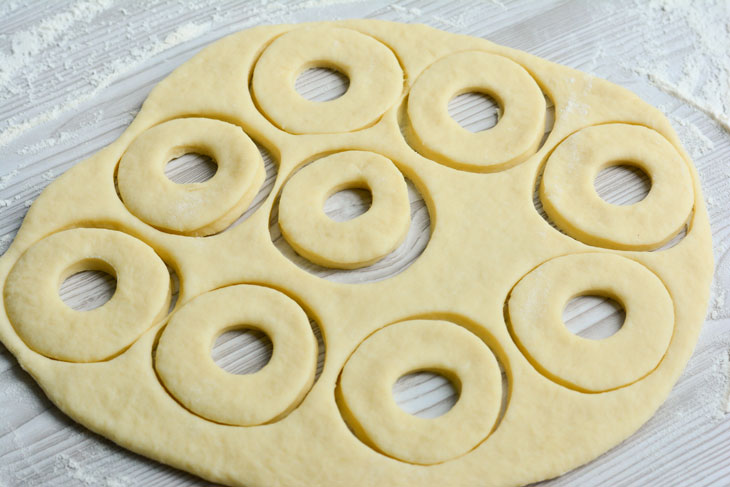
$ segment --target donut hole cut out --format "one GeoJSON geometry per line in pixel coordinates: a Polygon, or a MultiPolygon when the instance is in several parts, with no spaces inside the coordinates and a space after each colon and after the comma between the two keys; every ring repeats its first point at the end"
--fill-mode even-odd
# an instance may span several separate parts
{"type": "Polygon", "coordinates": [[[586,244],[612,249],[645,251],[659,248],[671,240],[680,232],[692,213],[694,194],[691,176],[685,160],[668,140],[657,132],[646,127],[622,123],[610,123],[580,129],[563,140],[547,158],[539,186],[540,199],[547,215],[564,233],[586,244]],[[629,205],[617,205],[606,202],[597,194],[594,182],[601,169],[627,163],[644,171],[651,179],[651,189],[642,201],[629,205]]]}
{"type": "Polygon", "coordinates": [[[19,335],[32,349],[48,357],[70,362],[98,362],[114,357],[128,348],[144,332],[160,321],[168,312],[171,293],[170,276],[163,260],[145,243],[123,232],[98,228],[76,228],[55,233],[37,242],[26,251],[10,272],[4,291],[4,299],[12,301],[6,308],[9,318],[19,335]],[[80,270],[101,270],[117,278],[116,291],[107,302],[95,309],[80,311],[67,306],[59,295],[59,288],[64,279],[80,270]],[[147,298],[141,303],[135,298],[141,292],[147,298]]]}
{"type": "Polygon", "coordinates": [[[215,363],[225,371],[234,374],[249,374],[256,373],[267,365],[271,359],[273,351],[273,344],[266,333],[251,327],[241,326],[243,327],[227,331],[217,337],[211,351],[211,355],[215,363]]]}
{"type": "MultiPolygon", "coordinates": [[[[268,364],[273,354],[273,344],[268,336],[263,332],[254,328],[244,327],[227,331],[217,337],[211,350],[211,356],[216,364],[225,371],[234,374],[251,374],[260,370],[268,364]]],[[[320,328],[316,320],[309,316],[309,322],[317,342],[318,351],[316,372],[314,381],[316,382],[323,370],[326,351],[326,345],[320,328]]]]}
{"type": "Polygon", "coordinates": [[[566,304],[562,313],[562,318],[565,325],[573,334],[583,338],[598,340],[610,337],[619,331],[624,323],[626,315],[624,307],[617,301],[611,298],[594,294],[584,294],[570,299],[566,304]]]}
{"type": "Polygon", "coordinates": [[[626,163],[619,163],[609,166],[601,170],[596,177],[594,181],[594,187],[598,195],[605,201],[610,204],[623,206],[637,203],[645,199],[651,189],[651,178],[642,170],[637,166],[626,163]]]}
{"type": "Polygon", "coordinates": [[[336,192],[327,199],[324,205],[324,213],[333,220],[339,222],[351,220],[367,212],[372,205],[372,194],[368,188],[348,188],[336,192]]]}
{"type": "MultiPolygon", "coordinates": [[[[405,179],[408,201],[410,208],[410,224],[404,239],[400,245],[373,264],[354,269],[338,269],[317,264],[302,256],[288,243],[287,239],[283,237],[279,223],[280,203],[280,197],[275,200],[270,214],[269,231],[272,243],[286,258],[302,269],[314,275],[334,282],[349,283],[353,284],[357,283],[374,282],[389,278],[402,272],[410,266],[421,254],[427,246],[431,235],[431,224],[430,211],[422,193],[425,189],[422,184],[417,184],[409,179],[405,179]]],[[[311,164],[321,159],[315,159],[311,164]]],[[[357,221],[356,218],[349,221],[357,221]]]]}
{"type": "MultiPolygon", "coordinates": [[[[503,114],[502,107],[498,101],[490,95],[477,91],[468,91],[452,97],[446,107],[447,116],[449,121],[456,124],[459,130],[476,135],[494,130],[503,114]]],[[[477,172],[493,172],[501,169],[497,168],[473,168],[463,167],[446,162],[438,155],[425,150],[414,132],[413,126],[408,116],[409,96],[398,107],[396,115],[400,133],[408,145],[416,152],[437,162],[463,170],[477,172]]],[[[530,151],[530,155],[540,150],[548,140],[556,122],[556,115],[554,103],[548,94],[541,92],[545,104],[544,121],[544,128],[534,151],[530,151]]],[[[512,166],[507,165],[502,170],[512,166]]]]}
{"type": "Polygon", "coordinates": [[[186,303],[173,315],[160,336],[154,358],[157,375],[164,387],[177,401],[194,414],[214,422],[240,426],[251,426],[274,422],[286,416],[301,403],[313,384],[316,376],[318,346],[307,315],[298,303],[283,293],[267,287],[247,284],[239,284],[207,292],[186,303]],[[258,329],[268,336],[273,345],[270,361],[255,373],[235,374],[222,369],[214,360],[211,351],[217,338],[226,332],[243,327],[258,329]]]}
{"type": "Polygon", "coordinates": [[[348,90],[350,82],[347,76],[336,68],[323,66],[319,67],[314,66],[304,70],[297,78],[295,84],[296,91],[305,99],[316,102],[325,102],[337,99],[344,95],[348,90]]]}
{"type": "Polygon", "coordinates": [[[314,134],[350,132],[368,127],[376,123],[386,111],[397,103],[402,92],[404,75],[399,62],[392,50],[374,38],[351,29],[327,26],[297,28],[280,36],[268,45],[256,63],[251,81],[252,95],[260,112],[274,125],[284,131],[294,134],[314,134]],[[334,68],[349,78],[348,88],[342,96],[325,102],[312,101],[300,96],[295,87],[295,80],[301,72],[312,67],[334,68]]]}
{"type": "Polygon", "coordinates": [[[386,326],[370,336],[358,346],[343,367],[335,394],[343,419],[360,440],[375,450],[404,462],[427,465],[444,462],[465,454],[487,439],[500,420],[503,396],[501,372],[498,359],[482,339],[459,325],[448,321],[428,319],[413,319],[386,326]],[[416,370],[436,371],[451,381],[459,392],[459,398],[450,410],[437,417],[426,418],[413,416],[399,407],[393,397],[392,388],[397,379],[416,370]]]}
{"type": "Polygon", "coordinates": [[[658,276],[636,261],[608,253],[584,253],[566,255],[549,260],[531,271],[514,286],[507,301],[506,318],[509,330],[516,344],[536,370],[551,380],[566,387],[583,392],[604,392],[628,385],[651,373],[663,358],[674,331],[674,307],[671,296],[658,276]],[[583,338],[570,331],[564,322],[562,314],[566,304],[578,295],[596,295],[608,297],[620,303],[626,311],[626,317],[620,330],[611,336],[598,340],[583,338]]]}
{"type": "Polygon", "coordinates": [[[257,146],[240,127],[220,120],[198,117],[173,119],[147,129],[133,141],[122,156],[117,169],[117,183],[120,197],[129,211],[144,222],[162,231],[189,236],[204,236],[217,233],[229,226],[242,214],[259,192],[265,178],[265,167],[257,146]],[[164,171],[166,165],[172,159],[191,152],[205,155],[216,161],[217,169],[215,175],[205,182],[178,184],[168,179],[164,171]]]}
{"type": "Polygon", "coordinates": [[[471,91],[456,96],[449,101],[448,106],[449,115],[461,126],[465,129],[475,133],[481,131],[490,129],[497,124],[501,115],[502,108],[494,98],[487,93],[471,91]]]}
{"type": "Polygon", "coordinates": [[[218,166],[215,160],[206,155],[192,152],[184,154],[167,162],[164,169],[165,175],[168,179],[178,184],[199,183],[205,182],[215,176],[218,166]]]}
{"type": "Polygon", "coordinates": [[[392,389],[393,399],[400,408],[407,413],[420,418],[435,418],[441,416],[451,410],[457,402],[459,397],[459,389],[452,380],[436,371],[414,371],[401,376],[394,384],[392,389]]]}
{"type": "Polygon", "coordinates": [[[59,288],[59,296],[68,307],[80,311],[89,311],[100,307],[110,300],[116,291],[117,284],[116,273],[108,264],[100,260],[90,259],[83,267],[64,279],[59,288]]]}
{"type": "Polygon", "coordinates": [[[461,170],[476,172],[494,172],[506,169],[522,162],[536,152],[544,134],[546,105],[545,98],[538,84],[522,66],[506,57],[480,51],[463,51],[448,55],[436,61],[423,71],[414,82],[408,97],[407,114],[410,127],[411,143],[419,153],[442,164],[461,170]],[[448,102],[459,94],[476,91],[489,94],[502,108],[502,115],[497,124],[490,129],[474,133],[460,126],[448,113],[448,102]]]}

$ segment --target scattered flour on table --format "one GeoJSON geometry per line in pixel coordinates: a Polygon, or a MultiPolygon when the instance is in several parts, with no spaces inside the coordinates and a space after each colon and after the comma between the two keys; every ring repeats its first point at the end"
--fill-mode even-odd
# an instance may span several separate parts
{"type": "Polygon", "coordinates": [[[694,421],[702,424],[722,422],[730,412],[730,341],[726,336],[722,338],[717,338],[709,345],[710,350],[700,351],[691,359],[686,370],[666,404],[668,413],[672,419],[666,417],[662,419],[662,424],[669,424],[676,423],[679,428],[694,421]]]}
{"type": "MultiPolygon", "coordinates": [[[[673,127],[677,132],[685,148],[694,159],[696,159],[709,153],[714,149],[715,145],[712,140],[705,135],[696,125],[685,119],[672,115],[667,115],[673,127]]],[[[667,111],[661,107],[657,107],[665,113],[667,111]]]]}
{"type": "Polygon", "coordinates": [[[54,105],[47,110],[33,117],[25,119],[21,116],[12,117],[5,122],[5,127],[0,134],[0,147],[7,144],[27,131],[39,125],[57,118],[62,114],[74,109],[93,98],[123,75],[160,53],[174,46],[199,36],[210,28],[210,23],[199,24],[191,22],[180,26],[162,39],[154,40],[143,47],[132,48],[128,55],[106,64],[85,78],[91,88],[85,88],[71,92],[62,103],[54,105]]]}
{"type": "Polygon", "coordinates": [[[717,280],[712,284],[711,295],[707,317],[709,319],[714,320],[718,320],[726,317],[726,311],[728,290],[717,284],[717,280]]]}
{"type": "Polygon", "coordinates": [[[8,173],[0,177],[0,190],[7,188],[9,184],[11,184],[13,179],[19,174],[19,170],[17,168],[12,170],[8,173]]]}
{"type": "MultiPolygon", "coordinates": [[[[123,9],[114,8],[113,0],[85,0],[76,2],[59,13],[46,18],[23,30],[9,33],[5,49],[0,48],[0,149],[34,128],[53,120],[93,99],[103,90],[153,57],[173,47],[197,37],[210,30],[211,21],[192,21],[182,22],[165,31],[147,33],[148,40],[130,49],[125,49],[126,43],[120,41],[114,55],[99,65],[89,65],[99,58],[99,53],[114,47],[95,41],[99,31],[104,29],[108,32],[116,29],[126,33],[129,39],[151,26],[133,27],[124,17],[123,9]],[[25,100],[27,105],[34,106],[29,110],[19,111],[14,106],[18,100],[25,100]],[[68,54],[88,49],[87,55],[80,58],[68,54]],[[50,102],[59,92],[65,95],[59,103],[50,102]]],[[[49,146],[72,140],[72,132],[62,132],[40,146],[49,146]]]]}
{"type": "Polygon", "coordinates": [[[14,234],[8,234],[0,236],[0,255],[4,253],[7,249],[12,241],[14,234]]]}
{"type": "Polygon", "coordinates": [[[730,3],[726,0],[708,0],[701,2],[692,2],[684,0],[637,0],[628,6],[629,14],[654,30],[658,27],[664,35],[660,37],[645,38],[645,54],[623,63],[625,67],[645,77],[658,88],[703,112],[730,133],[730,47],[730,3]],[[681,33],[682,37],[677,44],[685,44],[685,53],[680,65],[669,65],[666,55],[666,39],[681,33]]]}
{"type": "MultiPolygon", "coordinates": [[[[34,129],[71,113],[94,99],[108,87],[128,74],[139,71],[140,66],[159,54],[210,32],[216,23],[215,38],[254,25],[296,22],[295,14],[312,15],[340,5],[363,3],[363,0],[312,0],[294,3],[281,1],[235,2],[212,0],[193,2],[164,1],[153,4],[142,2],[130,3],[111,0],[79,0],[25,28],[6,34],[0,49],[0,150],[34,129]],[[25,101],[19,109],[18,101],[25,101]],[[22,106],[33,108],[22,111],[22,106]],[[99,43],[100,37],[108,40],[99,43]],[[243,21],[231,23],[237,18],[243,21]]],[[[60,144],[70,144],[81,130],[58,131],[51,137],[22,147],[18,152],[22,155],[60,144]]],[[[19,7],[0,4],[0,12],[11,12],[19,7]]],[[[419,9],[411,8],[413,14],[419,13],[419,9]]]]}
{"type": "Polygon", "coordinates": [[[110,476],[98,471],[95,467],[86,465],[83,461],[78,461],[70,455],[65,453],[60,453],[55,456],[55,469],[62,469],[67,473],[69,477],[80,482],[84,485],[97,487],[125,487],[133,485],[131,481],[121,476],[110,476]]]}
{"type": "MultiPolygon", "coordinates": [[[[711,420],[716,421],[722,421],[730,411],[730,344],[724,341],[724,349],[713,359],[713,375],[716,379],[717,391],[719,391],[719,398],[718,403],[710,415],[711,420]]],[[[717,394],[708,387],[700,389],[700,396],[707,394],[706,400],[711,403],[712,398],[708,396],[717,394]]],[[[709,384],[710,387],[715,384],[709,384]]]]}
{"type": "Polygon", "coordinates": [[[74,24],[91,21],[96,15],[108,8],[111,4],[111,0],[83,0],[73,4],[66,10],[43,20],[29,29],[12,34],[6,41],[10,47],[10,53],[0,53],[0,93],[5,92],[5,97],[12,95],[16,91],[10,82],[15,74],[24,69],[33,62],[35,56],[42,53],[45,49],[58,41],[74,24]]]}
{"type": "Polygon", "coordinates": [[[723,399],[723,411],[725,415],[730,413],[730,347],[728,347],[728,350],[724,357],[719,360],[719,365],[722,369],[722,374],[724,378],[725,392],[723,399]]]}

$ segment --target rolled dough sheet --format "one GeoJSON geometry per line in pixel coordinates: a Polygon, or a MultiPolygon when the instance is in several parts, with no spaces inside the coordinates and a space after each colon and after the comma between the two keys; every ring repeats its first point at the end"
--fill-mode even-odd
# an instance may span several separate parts
{"type": "Polygon", "coordinates": [[[133,451],[216,482],[231,485],[464,485],[519,485],[557,476],[597,457],[636,431],[663,402],[692,353],[705,313],[713,267],[709,226],[697,173],[666,118],[629,91],[600,79],[479,38],[452,34],[421,26],[357,19],[340,22],[256,27],[227,37],[203,50],[157,85],[120,139],[56,179],[33,204],[16,238],[0,262],[4,314],[0,312],[0,339],[61,410],[88,428],[133,451]],[[404,179],[410,180],[426,201],[433,229],[424,252],[403,272],[375,283],[341,284],[316,276],[292,263],[272,242],[268,226],[281,224],[283,236],[309,260],[337,268],[369,268],[401,243],[409,222],[404,179]],[[396,407],[388,388],[399,375],[412,370],[436,370],[456,383],[462,397],[448,413],[434,420],[411,417],[396,407]],[[236,327],[259,328],[271,338],[275,355],[260,376],[233,376],[217,369],[207,353],[217,334],[236,327]],[[592,341],[568,333],[559,316],[567,299],[583,293],[608,295],[626,307],[626,324],[608,340],[592,341]],[[95,311],[68,310],[55,291],[69,272],[98,267],[118,277],[117,295],[95,311]],[[627,207],[609,205],[596,196],[591,184],[600,168],[627,163],[647,171],[654,185],[644,201],[627,207]],[[474,134],[462,128],[447,113],[447,102],[459,93],[484,92],[499,102],[503,113],[495,128],[474,134]],[[349,90],[337,100],[319,103],[303,99],[293,88],[297,75],[310,67],[332,67],[350,78],[349,90]],[[167,182],[161,172],[168,159],[192,150],[218,159],[219,172],[208,182],[180,185],[167,182]],[[372,209],[350,222],[328,222],[320,205],[333,192],[355,186],[373,191],[372,209]],[[277,162],[277,178],[263,204],[240,224],[225,228],[246,210],[263,182],[263,164],[253,142],[265,147],[277,162]],[[326,348],[324,370],[315,379],[316,344],[306,318],[320,326],[326,348]],[[163,263],[175,271],[182,285],[172,313],[166,312],[170,289],[163,263]],[[546,97],[555,105],[555,123],[544,141],[546,97]],[[532,199],[537,190],[554,226],[539,214],[532,199]],[[685,226],[687,234],[671,247],[659,249],[685,226]]]}

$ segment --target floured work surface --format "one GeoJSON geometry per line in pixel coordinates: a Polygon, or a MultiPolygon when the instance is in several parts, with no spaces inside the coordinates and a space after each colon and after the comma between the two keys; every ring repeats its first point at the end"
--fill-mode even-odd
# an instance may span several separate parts
{"type": "Polygon", "coordinates": [[[516,485],[556,476],[594,458],[634,432],[660,406],[690,356],[704,316],[712,270],[710,231],[696,173],[665,117],[628,91],[601,80],[480,39],[444,33],[422,26],[370,21],[258,27],[221,40],[176,70],[151,93],[134,122],[117,141],[52,183],[32,206],[15,241],[0,262],[5,312],[0,323],[1,339],[57,405],[76,420],[129,449],[220,483],[250,485],[516,485]],[[410,224],[406,178],[426,200],[433,230],[424,252],[400,274],[380,281],[348,285],[316,277],[287,258],[272,242],[270,223],[277,224],[289,246],[314,264],[335,269],[366,269],[401,245],[410,224]],[[414,418],[397,407],[389,390],[400,376],[418,370],[435,370],[456,384],[461,397],[450,411],[435,419],[414,418]],[[275,350],[263,370],[249,375],[228,374],[215,366],[209,351],[217,335],[235,328],[256,328],[269,336],[275,350]],[[624,325],[614,336],[597,341],[576,337],[562,323],[560,314],[568,299],[587,293],[616,299],[627,310],[624,325]],[[653,186],[644,200],[628,207],[606,204],[592,189],[598,171],[612,165],[634,165],[649,175],[653,186]],[[115,276],[118,288],[108,303],[92,311],[72,311],[58,297],[58,285],[70,274],[93,268],[115,276]],[[463,92],[485,92],[499,103],[503,114],[494,128],[473,135],[448,117],[447,101],[463,92]],[[349,91],[334,101],[318,103],[302,99],[293,88],[297,74],[310,67],[336,68],[349,78],[349,91]],[[217,174],[205,183],[178,185],[164,178],[165,163],[186,152],[205,153],[217,162],[217,174]],[[347,187],[370,190],[373,204],[364,215],[342,223],[328,219],[321,208],[328,196],[347,187]],[[230,227],[252,205],[265,175],[255,142],[266,148],[278,163],[276,183],[264,203],[230,227]],[[309,321],[321,330],[326,348],[323,372],[316,375],[317,343],[309,321]],[[182,284],[172,315],[168,313],[171,290],[167,264],[182,284]],[[555,123],[544,141],[546,98],[556,106],[555,123]]]}

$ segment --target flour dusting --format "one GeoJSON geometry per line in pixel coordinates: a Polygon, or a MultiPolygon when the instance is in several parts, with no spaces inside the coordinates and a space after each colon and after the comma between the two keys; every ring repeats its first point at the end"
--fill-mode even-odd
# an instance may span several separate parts
{"type": "MultiPolygon", "coordinates": [[[[9,118],[4,124],[0,124],[0,128],[4,127],[0,134],[0,148],[29,130],[54,119],[67,112],[79,107],[84,103],[95,98],[99,93],[125,74],[165,50],[199,36],[210,28],[210,22],[199,23],[189,22],[178,27],[162,39],[155,39],[142,47],[137,47],[130,50],[129,54],[103,65],[86,77],[86,86],[74,91],[67,95],[62,103],[56,104],[37,115],[26,118],[22,115],[9,118]]],[[[64,140],[69,140],[71,136],[65,136],[64,140]]]]}
{"type": "Polygon", "coordinates": [[[111,476],[100,473],[97,469],[92,466],[87,466],[83,461],[79,461],[69,454],[64,453],[60,453],[55,456],[56,465],[56,469],[63,469],[71,478],[80,482],[84,485],[97,487],[125,487],[135,485],[123,476],[111,476]]]}
{"type": "Polygon", "coordinates": [[[704,113],[730,133],[730,47],[730,3],[725,0],[707,0],[703,2],[692,2],[681,0],[637,0],[630,8],[630,14],[641,19],[642,24],[660,29],[666,36],[672,36],[678,32],[683,32],[682,43],[687,44],[680,66],[671,65],[667,62],[665,36],[644,36],[645,55],[623,63],[636,73],[646,77],[653,85],[704,113]]]}
{"type": "Polygon", "coordinates": [[[14,33],[6,41],[10,48],[10,53],[0,53],[0,93],[4,93],[4,98],[17,94],[17,87],[11,83],[12,78],[19,71],[24,70],[32,64],[36,55],[41,54],[44,49],[56,42],[77,23],[87,23],[111,5],[111,0],[83,0],[73,4],[66,10],[43,20],[29,29],[14,33]]]}

